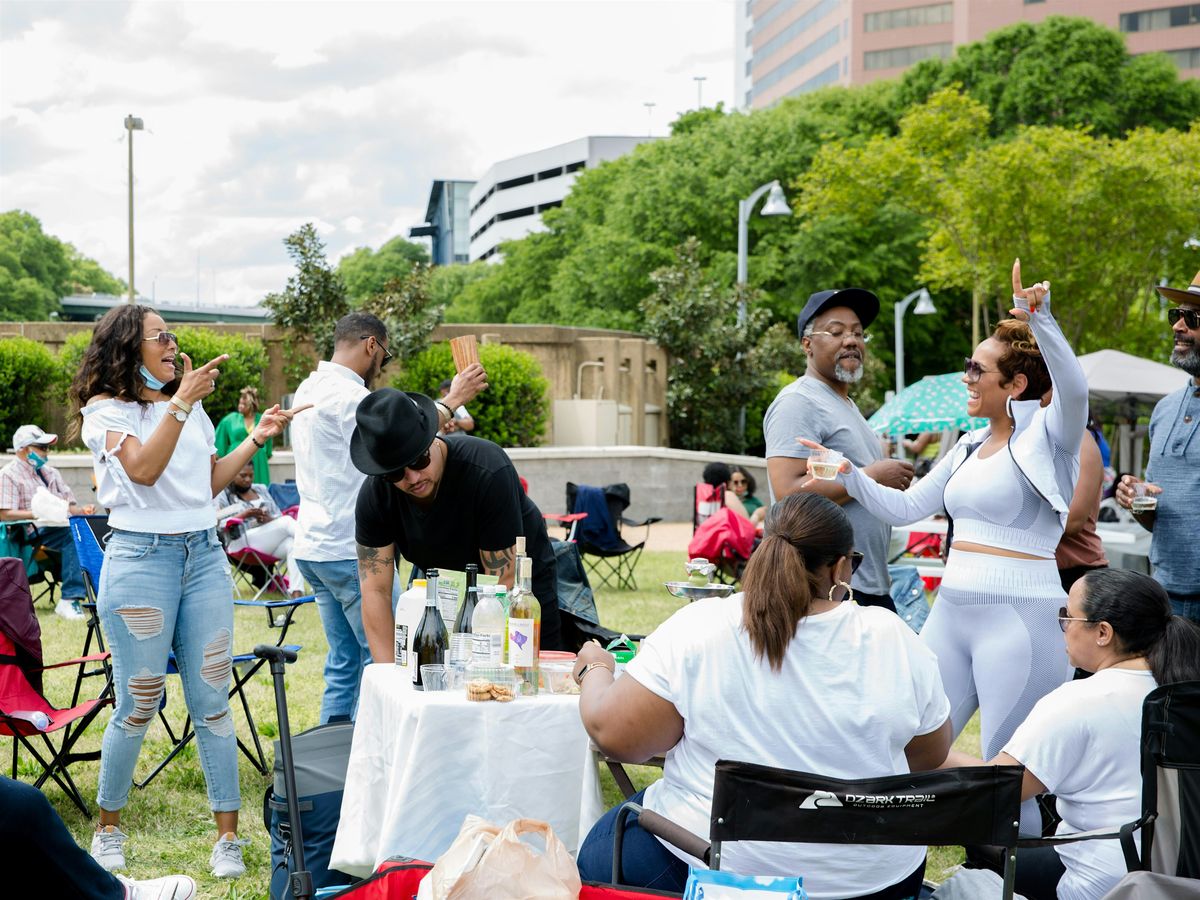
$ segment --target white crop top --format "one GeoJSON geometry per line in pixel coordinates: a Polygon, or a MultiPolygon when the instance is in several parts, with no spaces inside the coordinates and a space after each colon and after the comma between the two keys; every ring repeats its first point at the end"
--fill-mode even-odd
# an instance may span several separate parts
{"type": "Polygon", "coordinates": [[[215,454],[214,428],[199,402],[195,403],[166,467],[154,485],[134,484],[124,469],[120,456],[126,435],[131,435],[144,444],[153,433],[171,405],[166,401],[145,404],[109,399],[94,402],[83,408],[82,439],[92,453],[97,486],[97,502],[110,510],[108,524],[117,529],[164,534],[189,532],[215,528],[216,520],[211,484],[212,459],[215,454]],[[106,450],[107,432],[116,432],[122,435],[112,450],[106,450]]]}
{"type": "Polygon", "coordinates": [[[943,498],[946,510],[953,519],[954,541],[964,541],[1053,559],[1063,531],[1059,516],[1046,500],[1040,497],[1027,479],[1018,470],[1008,449],[1003,447],[984,459],[977,450],[955,470],[945,486],[943,498]]]}

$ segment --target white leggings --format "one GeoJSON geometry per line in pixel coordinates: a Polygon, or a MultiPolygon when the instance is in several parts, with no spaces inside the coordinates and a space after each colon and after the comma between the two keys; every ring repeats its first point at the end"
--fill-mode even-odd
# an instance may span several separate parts
{"type": "MultiPolygon", "coordinates": [[[[951,721],[956,739],[977,709],[980,713],[982,758],[991,759],[1001,751],[1038,700],[1068,680],[1071,674],[1057,617],[1059,608],[1066,602],[1055,560],[1024,560],[951,549],[939,592],[921,636],[937,657],[943,685],[951,705],[951,721]]],[[[1022,831],[1034,827],[1023,806],[1022,831]]]]}
{"type": "Polygon", "coordinates": [[[242,536],[230,542],[228,549],[234,551],[244,549],[248,546],[256,551],[278,558],[286,558],[286,574],[290,590],[304,590],[304,580],[291,554],[296,524],[295,520],[288,516],[280,516],[255,528],[244,529],[242,536]]]}

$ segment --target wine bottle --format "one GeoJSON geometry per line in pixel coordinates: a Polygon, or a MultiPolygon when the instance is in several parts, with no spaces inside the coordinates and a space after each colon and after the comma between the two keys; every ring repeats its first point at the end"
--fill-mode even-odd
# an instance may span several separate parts
{"type": "Polygon", "coordinates": [[[474,564],[466,564],[465,569],[466,584],[464,600],[455,619],[453,629],[453,633],[472,633],[472,618],[478,602],[478,593],[477,584],[478,566],[474,564]]]}
{"type": "Polygon", "coordinates": [[[511,596],[506,630],[508,661],[521,681],[520,694],[528,696],[537,695],[539,686],[539,661],[541,618],[541,606],[532,589],[532,560],[525,556],[521,562],[518,581],[511,596]]]}
{"type": "Polygon", "coordinates": [[[423,689],[420,667],[424,665],[444,664],[449,641],[447,632],[438,608],[438,594],[437,590],[438,572],[435,568],[426,571],[427,588],[425,609],[413,638],[412,651],[416,658],[413,673],[413,684],[418,689],[423,689]]]}

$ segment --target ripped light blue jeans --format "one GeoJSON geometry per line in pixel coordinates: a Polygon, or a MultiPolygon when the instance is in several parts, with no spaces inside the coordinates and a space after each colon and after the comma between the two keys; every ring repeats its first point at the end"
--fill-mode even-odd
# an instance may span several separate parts
{"type": "Polygon", "coordinates": [[[107,544],[97,608],[112,657],[116,704],[103,738],[97,800],[101,808],[114,812],[125,806],[147,728],[157,714],[164,691],[169,651],[174,650],[186,704],[192,719],[211,809],[216,812],[236,811],[240,806],[236,740],[228,696],[232,665],[233,590],[228,563],[214,529],[178,534],[160,534],[114,530],[107,544]]]}

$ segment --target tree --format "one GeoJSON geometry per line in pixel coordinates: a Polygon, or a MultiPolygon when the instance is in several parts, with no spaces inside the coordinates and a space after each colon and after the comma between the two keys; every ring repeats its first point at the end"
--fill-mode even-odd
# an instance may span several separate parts
{"type": "Polygon", "coordinates": [[[428,347],[429,334],[443,321],[445,307],[433,301],[430,289],[432,267],[428,264],[417,263],[407,274],[389,280],[382,291],[375,294],[366,301],[363,309],[381,319],[387,328],[389,339],[389,351],[402,364],[411,360],[428,347]]]}
{"type": "Polygon", "coordinates": [[[63,244],[53,237],[44,233],[40,221],[28,212],[13,210],[0,214],[0,320],[45,320],[60,308],[60,299],[66,292],[70,267],[63,244]]]}
{"type": "Polygon", "coordinates": [[[361,247],[341,258],[337,265],[337,271],[345,283],[349,299],[353,305],[360,305],[371,296],[382,292],[389,281],[406,276],[416,265],[429,262],[428,254],[423,247],[398,236],[383,244],[376,252],[367,247],[361,247]]]}
{"type": "Polygon", "coordinates": [[[655,291],[643,301],[646,333],[672,357],[667,389],[667,403],[673,442],[684,448],[720,452],[744,452],[745,442],[738,429],[739,411],[776,380],[776,373],[782,368],[797,371],[799,366],[799,346],[784,325],[768,326],[769,315],[752,293],[744,296],[748,309],[744,325],[736,322],[737,297],[733,289],[720,286],[702,271],[699,242],[691,238],[676,250],[676,263],[652,273],[655,291]]]}
{"type": "Polygon", "coordinates": [[[1118,136],[1138,127],[1186,129],[1191,121],[1200,115],[1200,81],[1180,79],[1171,61],[1162,55],[1130,56],[1121,34],[1090,19],[1052,16],[1037,24],[1021,22],[994,31],[981,41],[958,47],[952,60],[929,59],[918,64],[901,76],[897,99],[906,107],[923,103],[938,90],[959,83],[970,96],[986,106],[991,116],[990,130],[993,136],[1009,135],[1022,125],[1088,126],[1101,135],[1118,136]]]}
{"type": "MultiPolygon", "coordinates": [[[[325,254],[325,246],[311,223],[307,223],[283,240],[287,251],[296,266],[296,273],[289,277],[283,291],[267,294],[262,304],[272,311],[275,325],[292,329],[298,338],[311,340],[321,357],[331,356],[333,348],[333,333],[337,320],[350,311],[346,286],[342,278],[329,264],[325,254]]],[[[289,383],[295,385],[307,372],[310,362],[296,341],[286,344],[287,359],[285,366],[289,383]]]]}
{"type": "Polygon", "coordinates": [[[127,292],[127,284],[102,268],[98,262],[84,255],[68,242],[64,246],[69,268],[67,280],[71,289],[78,292],[110,294],[118,296],[127,292]]]}

